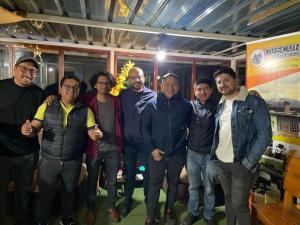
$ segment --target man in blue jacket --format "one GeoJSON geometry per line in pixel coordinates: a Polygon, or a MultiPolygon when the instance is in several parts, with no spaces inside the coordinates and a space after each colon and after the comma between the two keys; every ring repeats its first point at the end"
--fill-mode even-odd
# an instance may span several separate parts
{"type": "Polygon", "coordinates": [[[124,145],[124,149],[123,153],[125,164],[125,171],[126,175],[125,186],[125,198],[123,206],[121,209],[120,213],[122,217],[126,217],[130,210],[132,202],[132,196],[134,191],[137,167],[138,154],[140,156],[141,163],[146,167],[142,174],[143,176],[143,182],[145,201],[147,204],[148,183],[149,175],[148,171],[149,151],[145,147],[145,145],[141,135],[141,115],[148,101],[155,96],[155,92],[152,90],[145,87],[145,79],[143,70],[138,67],[132,67],[128,73],[128,80],[129,88],[128,88],[120,94],[121,103],[123,119],[124,145]]]}
{"type": "Polygon", "coordinates": [[[211,97],[213,92],[211,79],[203,78],[196,81],[194,85],[194,91],[196,99],[191,101],[193,112],[191,118],[189,129],[189,134],[187,148],[187,170],[189,185],[189,193],[188,210],[189,214],[187,216],[181,223],[183,225],[193,225],[199,218],[199,197],[201,181],[201,177],[203,177],[204,193],[204,206],[203,215],[204,219],[208,225],[212,225],[215,224],[213,219],[214,213],[215,199],[214,186],[215,182],[214,181],[217,176],[217,166],[212,162],[208,163],[210,156],[214,133],[215,119],[215,115],[218,102],[211,97]]]}
{"type": "Polygon", "coordinates": [[[142,135],[147,148],[151,153],[149,161],[149,172],[150,176],[148,196],[147,214],[146,225],[151,225],[156,224],[155,217],[155,213],[159,198],[160,190],[165,175],[165,171],[167,171],[167,180],[168,184],[167,199],[165,210],[168,225],[172,225],[176,224],[176,218],[173,210],[173,206],[176,200],[176,196],[180,173],[185,162],[185,156],[187,129],[192,109],[190,103],[183,98],[179,91],[179,86],[178,75],[171,73],[169,73],[163,76],[161,86],[161,92],[159,92],[157,98],[154,98],[148,102],[142,116],[142,135]]]}
{"type": "Polygon", "coordinates": [[[252,184],[253,178],[258,166],[258,162],[267,147],[271,142],[272,135],[270,115],[266,104],[264,100],[258,96],[252,95],[243,87],[238,87],[235,72],[230,68],[223,68],[214,73],[214,75],[218,90],[223,96],[219,104],[216,116],[216,123],[212,148],[212,158],[217,158],[219,166],[219,178],[224,191],[226,208],[226,215],[227,225],[236,225],[236,219],[240,225],[250,225],[251,221],[248,204],[249,194],[252,184]]]}

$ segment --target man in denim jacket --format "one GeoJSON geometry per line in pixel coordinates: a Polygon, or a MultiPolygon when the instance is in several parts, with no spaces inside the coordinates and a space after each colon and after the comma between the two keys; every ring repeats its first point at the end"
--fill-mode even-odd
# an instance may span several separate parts
{"type": "Polygon", "coordinates": [[[249,192],[251,188],[254,174],[257,169],[258,162],[267,147],[271,143],[272,137],[271,123],[269,112],[266,104],[264,100],[257,96],[249,94],[245,87],[237,87],[237,81],[235,72],[230,68],[223,68],[215,72],[214,76],[218,90],[223,96],[220,101],[216,116],[216,126],[214,135],[214,139],[212,147],[212,159],[217,158],[219,163],[219,178],[224,191],[226,208],[226,215],[227,225],[235,225],[237,219],[239,225],[250,225],[251,222],[248,205],[249,192]]]}

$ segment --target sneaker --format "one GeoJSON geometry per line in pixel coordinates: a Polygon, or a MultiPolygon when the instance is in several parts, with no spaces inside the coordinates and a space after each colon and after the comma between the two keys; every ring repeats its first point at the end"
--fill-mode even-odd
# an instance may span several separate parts
{"type": "Polygon", "coordinates": [[[169,208],[166,212],[166,215],[167,223],[165,224],[170,225],[176,225],[176,219],[175,214],[173,210],[169,210],[169,208]]]}
{"type": "Polygon", "coordinates": [[[129,214],[131,208],[132,200],[126,199],[125,199],[122,207],[120,211],[120,215],[124,218],[129,214]]]}
{"type": "Polygon", "coordinates": [[[215,221],[213,220],[215,219],[210,219],[208,220],[204,218],[204,222],[205,221],[207,225],[216,225],[215,221]]]}
{"type": "Polygon", "coordinates": [[[186,216],[188,217],[186,217],[182,220],[181,225],[191,225],[195,223],[197,220],[198,222],[199,217],[194,215],[190,213],[186,216]]]}
{"type": "Polygon", "coordinates": [[[116,208],[109,208],[111,209],[107,209],[110,218],[113,223],[117,223],[120,222],[120,216],[116,210],[114,209],[116,208]]]}
{"type": "Polygon", "coordinates": [[[145,225],[156,225],[156,222],[154,218],[148,217],[147,217],[145,221],[145,225]]]}
{"type": "Polygon", "coordinates": [[[59,221],[60,225],[75,225],[77,224],[73,221],[72,217],[69,217],[65,219],[62,219],[59,221]]]}

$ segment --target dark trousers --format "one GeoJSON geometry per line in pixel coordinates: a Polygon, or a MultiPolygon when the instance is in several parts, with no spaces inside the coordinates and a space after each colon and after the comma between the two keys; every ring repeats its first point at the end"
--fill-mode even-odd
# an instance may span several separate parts
{"type": "Polygon", "coordinates": [[[160,193],[160,189],[162,185],[166,170],[167,172],[167,184],[168,182],[167,196],[166,209],[172,209],[174,204],[176,200],[178,185],[181,171],[185,163],[185,154],[180,154],[178,155],[173,155],[163,159],[160,161],[155,161],[151,154],[149,162],[149,171],[150,177],[148,197],[147,212],[148,217],[154,218],[156,209],[159,199],[160,193]]]}
{"type": "Polygon", "coordinates": [[[249,209],[249,205],[248,201],[253,179],[254,174],[247,170],[244,166],[240,164],[228,163],[224,163],[219,161],[219,177],[222,187],[224,191],[225,199],[226,215],[227,225],[236,225],[237,220],[239,225],[251,225],[251,219],[249,209]]]}
{"type": "Polygon", "coordinates": [[[105,166],[105,169],[107,189],[107,207],[108,209],[116,207],[115,205],[117,194],[117,174],[119,169],[120,161],[120,156],[118,152],[114,151],[109,151],[105,152],[99,152],[98,157],[94,159],[87,156],[87,167],[88,171],[87,186],[87,210],[95,210],[96,192],[96,187],[99,174],[100,167],[104,162],[105,166]]]}
{"type": "Polygon", "coordinates": [[[75,160],[66,161],[47,159],[41,159],[39,166],[39,185],[38,208],[38,220],[41,222],[48,222],[51,208],[57,189],[57,185],[61,184],[61,218],[67,218],[71,216],[74,208],[74,191],[80,175],[82,161],[81,159],[75,160]]]}
{"type": "Polygon", "coordinates": [[[24,224],[27,219],[28,211],[29,207],[28,205],[30,197],[30,193],[32,188],[32,181],[33,175],[37,160],[37,153],[33,153],[28,155],[15,157],[0,157],[0,218],[6,215],[7,211],[7,195],[8,185],[11,180],[14,179],[16,184],[15,201],[15,224],[24,224]]]}
{"type": "Polygon", "coordinates": [[[125,197],[127,200],[131,200],[134,191],[136,178],[137,169],[137,165],[138,155],[141,156],[138,158],[142,161],[141,162],[145,167],[145,171],[141,171],[143,176],[143,183],[145,202],[147,203],[149,179],[149,172],[148,168],[149,162],[149,154],[151,154],[147,151],[145,146],[143,142],[138,142],[140,143],[126,143],[125,146],[124,150],[125,172],[126,176],[125,185],[125,197]]]}

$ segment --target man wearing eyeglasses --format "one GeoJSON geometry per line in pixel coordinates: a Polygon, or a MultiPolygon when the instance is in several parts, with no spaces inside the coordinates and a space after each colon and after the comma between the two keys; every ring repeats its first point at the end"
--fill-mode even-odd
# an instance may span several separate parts
{"type": "Polygon", "coordinates": [[[125,171],[126,175],[125,186],[125,198],[123,206],[120,213],[124,218],[128,214],[131,208],[133,191],[134,191],[137,168],[137,164],[138,154],[140,154],[141,162],[145,167],[145,171],[142,171],[145,202],[147,205],[148,199],[148,190],[149,174],[148,169],[149,153],[146,149],[141,133],[141,115],[147,102],[155,96],[155,92],[145,87],[145,79],[143,70],[138,67],[132,67],[128,73],[128,81],[129,87],[120,94],[124,127],[124,150],[123,154],[125,162],[125,171]]]}
{"type": "Polygon", "coordinates": [[[110,95],[111,88],[116,85],[113,75],[109,72],[105,71],[100,71],[91,78],[90,83],[94,91],[94,92],[82,97],[82,101],[91,108],[99,125],[100,128],[103,132],[103,138],[97,141],[89,140],[87,150],[87,157],[86,159],[88,172],[87,185],[87,207],[86,224],[91,225],[95,224],[96,216],[95,208],[96,204],[96,188],[100,166],[105,165],[106,182],[107,186],[107,210],[112,222],[120,222],[120,217],[115,208],[115,203],[117,199],[117,174],[119,169],[121,152],[123,145],[121,114],[121,107],[119,98],[114,96],[110,95]]]}
{"type": "Polygon", "coordinates": [[[0,82],[0,224],[4,224],[6,212],[6,200],[8,185],[10,180],[14,179],[16,184],[15,201],[15,224],[21,225],[25,224],[29,224],[27,216],[28,212],[28,204],[32,183],[32,178],[34,170],[38,157],[39,145],[37,137],[32,138],[28,138],[22,135],[20,128],[26,119],[32,119],[37,109],[42,102],[43,98],[42,90],[32,83],[36,77],[38,69],[38,62],[32,57],[27,55],[21,57],[17,60],[13,70],[13,78],[2,80],[0,82]]]}
{"type": "Polygon", "coordinates": [[[61,182],[62,191],[61,198],[61,217],[60,224],[65,225],[75,225],[72,217],[74,197],[74,190],[79,177],[82,161],[82,156],[85,151],[87,139],[87,135],[93,140],[97,140],[102,137],[102,133],[95,124],[93,112],[81,102],[77,101],[80,87],[80,81],[75,75],[65,75],[60,82],[61,89],[60,92],[61,98],[53,100],[52,104],[48,105],[45,103],[40,106],[31,123],[27,119],[21,128],[22,134],[29,137],[34,136],[43,128],[43,135],[41,145],[41,160],[39,164],[39,180],[38,219],[38,225],[45,225],[48,223],[51,206],[56,192],[57,186],[61,182]]]}

